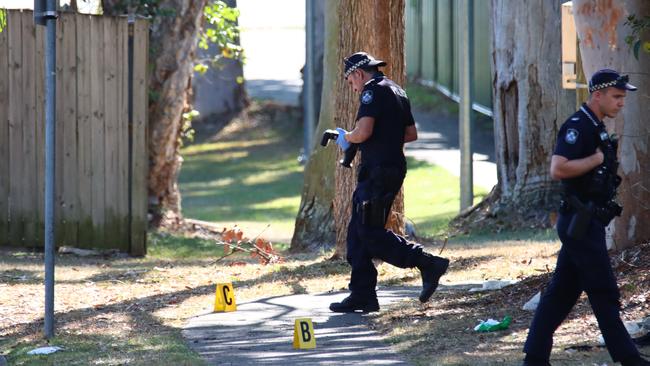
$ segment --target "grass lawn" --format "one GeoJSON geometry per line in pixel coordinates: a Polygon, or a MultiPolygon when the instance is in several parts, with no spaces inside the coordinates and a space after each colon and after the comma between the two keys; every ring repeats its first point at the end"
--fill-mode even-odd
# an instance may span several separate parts
{"type": "MultiPolygon", "coordinates": [[[[444,235],[450,220],[458,214],[460,206],[460,182],[458,177],[454,176],[442,168],[431,164],[413,159],[409,157],[407,176],[404,183],[405,203],[405,216],[415,225],[417,237],[434,237],[444,235]]],[[[474,202],[478,204],[487,193],[482,187],[474,186],[475,197],[474,202]]]]}
{"type": "MultiPolygon", "coordinates": [[[[271,120],[271,125],[252,124],[252,120],[241,120],[212,139],[204,140],[185,147],[182,152],[184,161],[179,182],[181,188],[183,213],[185,217],[214,222],[225,227],[236,225],[252,236],[264,231],[264,236],[277,243],[287,244],[292,236],[295,218],[298,211],[303,182],[303,168],[295,161],[302,142],[298,121],[271,120]],[[283,131],[292,131],[286,136],[282,136],[283,131]]],[[[459,179],[441,168],[427,163],[408,158],[409,170],[404,184],[406,217],[414,223],[419,236],[431,237],[445,233],[448,221],[459,212],[459,179]]],[[[475,186],[476,203],[488,192],[475,186]]],[[[253,108],[253,117],[269,118],[253,108]]]]}

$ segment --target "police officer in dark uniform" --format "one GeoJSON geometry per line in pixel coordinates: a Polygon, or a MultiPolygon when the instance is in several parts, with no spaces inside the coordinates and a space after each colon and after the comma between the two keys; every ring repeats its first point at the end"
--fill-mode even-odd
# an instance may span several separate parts
{"type": "Polygon", "coordinates": [[[424,287],[418,299],[423,302],[428,301],[438,285],[440,277],[446,272],[449,260],[425,253],[419,244],[408,242],[402,237],[385,228],[393,201],[400,189],[406,173],[406,161],[403,149],[404,142],[417,140],[417,132],[407,96],[401,87],[386,77],[377,68],[387,64],[363,52],[357,52],[344,59],[345,78],[354,91],[360,94],[360,106],[356,118],[355,128],[350,132],[338,127],[339,136],[337,142],[344,151],[357,145],[362,154],[358,174],[358,183],[353,196],[353,210],[347,233],[347,260],[352,268],[349,286],[351,294],[341,302],[331,304],[329,309],[335,312],[369,312],[379,310],[376,292],[377,274],[372,258],[377,258],[401,268],[420,268],[424,287]]]}
{"type": "Polygon", "coordinates": [[[623,107],[626,93],[637,89],[628,82],[629,78],[609,69],[603,69],[594,74],[589,83],[590,99],[564,123],[560,129],[551,162],[551,177],[562,181],[564,195],[557,224],[557,232],[562,243],[553,277],[542,296],[531,325],[524,349],[525,355],[524,366],[548,365],[553,341],[553,334],[569,313],[584,290],[587,294],[609,352],[614,361],[626,366],[650,365],[648,361],[641,358],[621,320],[619,310],[619,292],[606,248],[605,228],[613,218],[621,214],[621,207],[614,201],[616,188],[621,180],[616,174],[616,141],[608,134],[602,121],[604,117],[614,118],[623,107]]]}

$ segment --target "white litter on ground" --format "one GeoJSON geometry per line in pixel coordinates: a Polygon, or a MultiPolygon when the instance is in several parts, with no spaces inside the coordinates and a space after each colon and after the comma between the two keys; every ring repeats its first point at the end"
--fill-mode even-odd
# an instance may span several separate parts
{"type": "Polygon", "coordinates": [[[45,347],[40,347],[27,352],[28,355],[45,355],[54,353],[58,351],[63,350],[63,348],[58,346],[49,346],[45,347]]]}

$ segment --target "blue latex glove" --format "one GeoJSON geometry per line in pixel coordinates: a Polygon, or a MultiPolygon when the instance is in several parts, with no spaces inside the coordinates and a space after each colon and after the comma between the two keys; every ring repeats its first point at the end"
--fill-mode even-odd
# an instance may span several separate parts
{"type": "Polygon", "coordinates": [[[345,129],[338,127],[340,128],[336,128],[336,129],[339,134],[338,139],[337,137],[336,143],[340,146],[343,151],[347,150],[350,146],[351,144],[350,142],[346,140],[344,136],[347,132],[345,129]]]}

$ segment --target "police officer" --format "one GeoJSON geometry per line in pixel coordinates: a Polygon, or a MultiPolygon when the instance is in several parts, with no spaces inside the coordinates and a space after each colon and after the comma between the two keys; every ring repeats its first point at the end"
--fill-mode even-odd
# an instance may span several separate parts
{"type": "Polygon", "coordinates": [[[628,83],[629,78],[609,69],[603,69],[592,75],[589,84],[590,97],[588,101],[561,126],[552,158],[550,171],[551,177],[562,181],[564,196],[557,224],[557,232],[562,243],[553,277],[542,296],[531,325],[524,349],[525,355],[524,366],[548,365],[553,341],[553,334],[569,313],[583,290],[587,294],[612,360],[626,366],[650,365],[648,361],[641,358],[621,320],[619,312],[619,292],[606,248],[605,228],[614,216],[620,215],[621,208],[613,200],[620,177],[616,176],[615,142],[607,132],[602,121],[604,117],[614,118],[624,106],[624,100],[627,91],[633,91],[637,88],[628,83]]]}
{"type": "Polygon", "coordinates": [[[347,233],[347,260],[352,268],[349,286],[351,294],[342,301],[330,304],[330,310],[334,312],[377,311],[379,307],[376,294],[377,274],[372,259],[377,258],[401,268],[417,267],[421,271],[423,286],[419,299],[423,302],[428,301],[438,285],[440,277],[446,272],[449,260],[424,253],[420,244],[409,243],[402,237],[384,228],[395,196],[399,191],[406,173],[406,161],[403,150],[404,143],[417,140],[417,132],[407,96],[403,89],[380,72],[378,67],[385,66],[386,62],[376,59],[364,52],[357,52],[344,59],[344,77],[355,92],[360,94],[360,106],[356,118],[355,128],[350,132],[338,127],[339,136],[336,143],[345,151],[356,143],[362,154],[358,174],[358,183],[353,195],[353,210],[347,233]]]}

